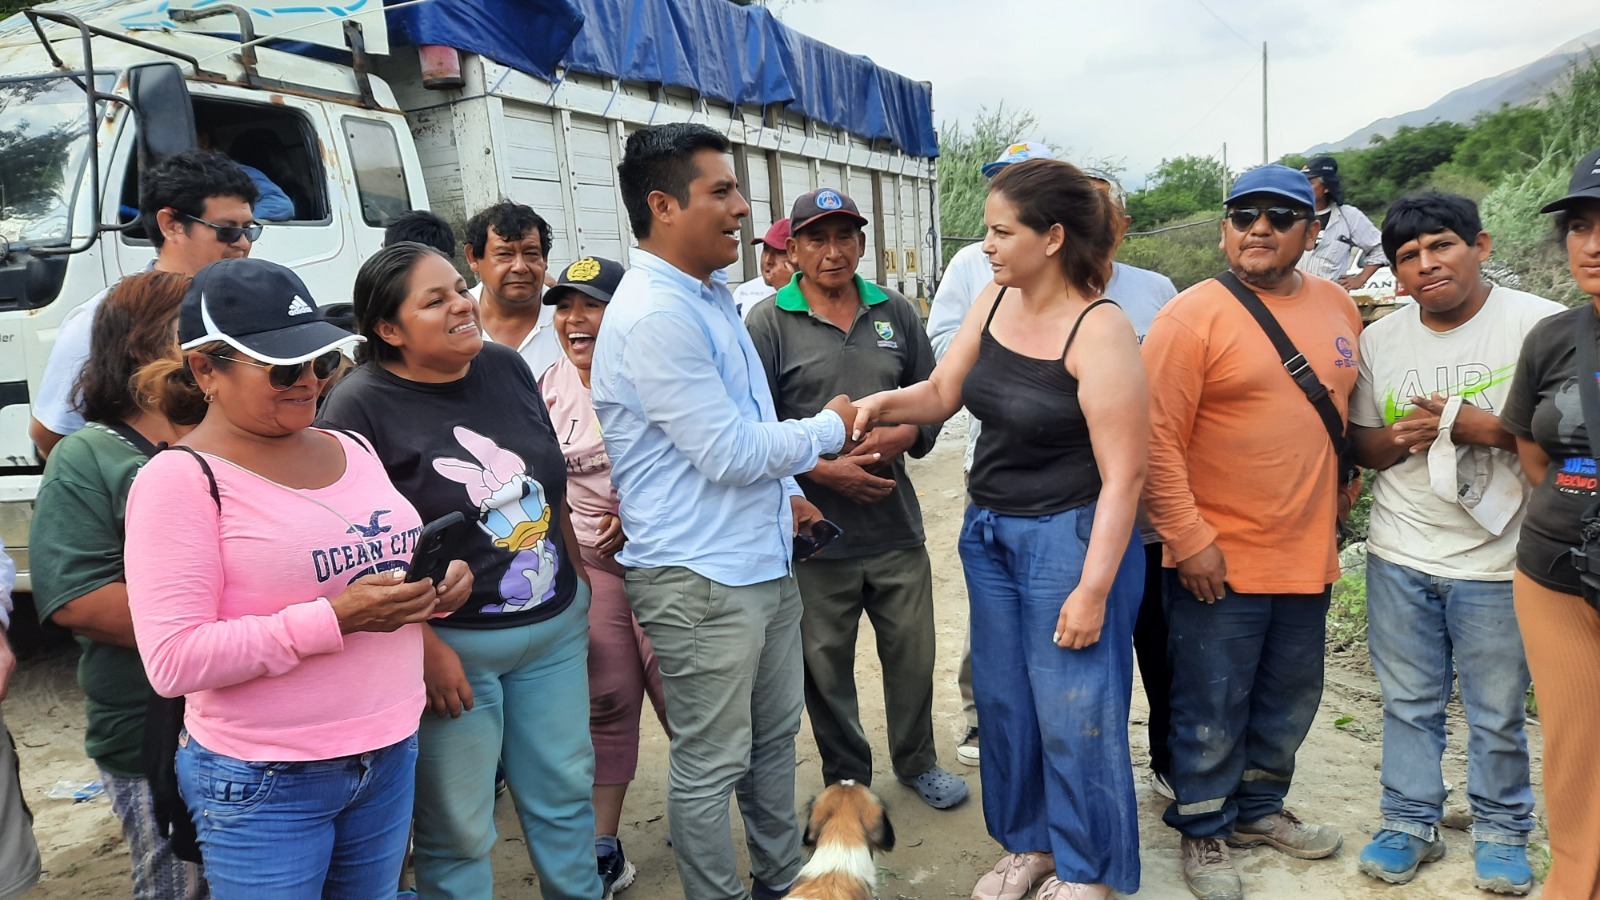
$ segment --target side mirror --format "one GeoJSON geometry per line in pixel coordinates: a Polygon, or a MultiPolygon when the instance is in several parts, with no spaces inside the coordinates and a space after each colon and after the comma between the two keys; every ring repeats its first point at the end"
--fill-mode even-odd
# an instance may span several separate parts
{"type": "Polygon", "coordinates": [[[140,124],[138,130],[138,163],[140,171],[147,171],[168,156],[197,147],[196,129],[193,109],[181,68],[173,62],[161,62],[131,67],[128,75],[131,104],[140,124]]]}

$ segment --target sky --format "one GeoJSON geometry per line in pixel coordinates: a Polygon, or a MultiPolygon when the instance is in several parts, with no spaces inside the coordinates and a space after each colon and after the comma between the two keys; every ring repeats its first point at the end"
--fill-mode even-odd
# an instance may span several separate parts
{"type": "Polygon", "coordinates": [[[1343,137],[1376,119],[1425,107],[1452,90],[1533,61],[1575,38],[1600,28],[1600,3],[1595,0],[1340,0],[1313,3],[1297,0],[966,0],[772,0],[771,7],[787,25],[909,77],[932,82],[936,126],[970,119],[982,106],[1028,109],[1041,122],[1036,136],[1080,159],[1118,163],[1130,188],[1137,187],[1162,159],[1186,154],[1219,156],[1226,142],[1230,168],[1238,170],[1262,163],[1261,42],[1269,42],[1268,151],[1272,158],[1343,137]]]}

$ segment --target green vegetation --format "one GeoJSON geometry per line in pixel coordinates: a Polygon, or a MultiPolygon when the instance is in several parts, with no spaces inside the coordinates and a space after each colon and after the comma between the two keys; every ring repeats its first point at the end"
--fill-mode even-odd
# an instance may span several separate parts
{"type": "MultiPolygon", "coordinates": [[[[1511,273],[1520,288],[1572,304],[1581,300],[1568,274],[1564,254],[1552,240],[1549,218],[1538,213],[1539,206],[1563,194],[1574,162],[1600,145],[1600,57],[1579,66],[1539,106],[1507,107],[1478,117],[1471,125],[1437,122],[1421,127],[1407,127],[1364,148],[1332,154],[1339,163],[1346,199],[1379,223],[1390,202],[1410,192],[1433,189],[1461,194],[1480,202],[1487,230],[1494,238],[1496,269],[1511,273]]],[[[1218,161],[1203,157],[1181,157],[1163,161],[1144,189],[1129,196],[1128,207],[1135,232],[1161,230],[1161,234],[1130,237],[1119,255],[1120,260],[1167,274],[1181,289],[1220,271],[1222,264],[1214,227],[1172,228],[1216,218],[1220,211],[1222,168],[1218,161]]],[[[1298,168],[1306,157],[1292,154],[1281,161],[1298,168]]]]}
{"type": "MultiPolygon", "coordinates": [[[[941,127],[939,134],[940,155],[938,165],[942,233],[948,238],[979,238],[984,234],[983,207],[989,184],[981,173],[981,167],[996,158],[1001,150],[1017,138],[1035,134],[1039,125],[1031,112],[1008,109],[1002,104],[992,110],[982,106],[968,127],[958,120],[941,127]]],[[[943,248],[943,262],[948,263],[950,256],[968,242],[947,240],[943,248]]]]}

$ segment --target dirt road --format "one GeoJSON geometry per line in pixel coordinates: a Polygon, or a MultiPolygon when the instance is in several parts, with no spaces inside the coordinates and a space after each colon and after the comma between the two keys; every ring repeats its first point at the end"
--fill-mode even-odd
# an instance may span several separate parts
{"type": "MultiPolygon", "coordinates": [[[[1405,888],[1384,887],[1356,872],[1355,857],[1377,824],[1381,721],[1376,682],[1363,658],[1330,659],[1327,690],[1319,716],[1301,753],[1290,805],[1306,819],[1332,822],[1343,830],[1346,845],[1333,859],[1317,862],[1296,861],[1265,849],[1236,852],[1250,900],[1364,898],[1439,900],[1490,896],[1473,890],[1465,799],[1465,728],[1458,702],[1452,704],[1445,778],[1454,785],[1445,834],[1449,853],[1405,888]]],[[[935,716],[943,763],[968,777],[974,798],[952,811],[934,812],[896,782],[881,758],[876,786],[889,804],[899,844],[880,864],[880,896],[886,900],[938,900],[969,897],[973,883],[1001,854],[984,830],[977,770],[956,765],[952,748],[962,722],[954,675],[966,621],[965,590],[954,548],[963,505],[961,463],[964,426],[955,421],[930,457],[913,464],[911,472],[922,500],[935,577],[940,658],[936,681],[935,716]]],[[[18,743],[28,801],[33,807],[46,873],[34,896],[49,898],[123,897],[128,894],[126,849],[104,798],[84,803],[46,799],[45,793],[56,780],[92,779],[95,767],[82,756],[83,700],[73,681],[74,654],[62,653],[25,665],[4,711],[18,743]]],[[[634,886],[619,896],[628,900],[675,900],[680,894],[667,841],[664,802],[667,741],[654,721],[646,715],[640,775],[632,788],[621,837],[640,874],[634,886]]],[[[1144,868],[1141,898],[1176,900],[1189,896],[1178,875],[1177,835],[1159,821],[1166,802],[1141,783],[1139,799],[1144,868]]],[[[496,849],[497,898],[537,897],[536,882],[511,804],[502,797],[499,809],[500,841],[496,849]]],[[[869,627],[864,621],[857,670],[863,716],[883,749],[883,707],[869,627]]],[[[801,735],[798,797],[809,798],[822,787],[817,756],[807,728],[801,735]]],[[[1132,731],[1135,764],[1142,775],[1148,762],[1143,725],[1144,699],[1136,678],[1132,731]]],[[[1542,800],[1539,729],[1530,726],[1536,788],[1542,800]]]]}

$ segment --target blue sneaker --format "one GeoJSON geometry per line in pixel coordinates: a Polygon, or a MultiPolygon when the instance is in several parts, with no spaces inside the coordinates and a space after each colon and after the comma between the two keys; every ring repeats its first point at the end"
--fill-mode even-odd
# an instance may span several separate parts
{"type": "Polygon", "coordinates": [[[1526,847],[1486,841],[1478,841],[1474,843],[1475,885],[1479,889],[1499,894],[1526,895],[1531,891],[1533,884],[1533,875],[1527,859],[1526,847]]]}
{"type": "Polygon", "coordinates": [[[1371,841],[1360,853],[1358,868],[1362,873],[1391,884],[1403,884],[1412,880],[1421,864],[1437,861],[1445,855],[1445,843],[1437,836],[1432,842],[1398,831],[1384,829],[1376,833],[1371,841]]]}

